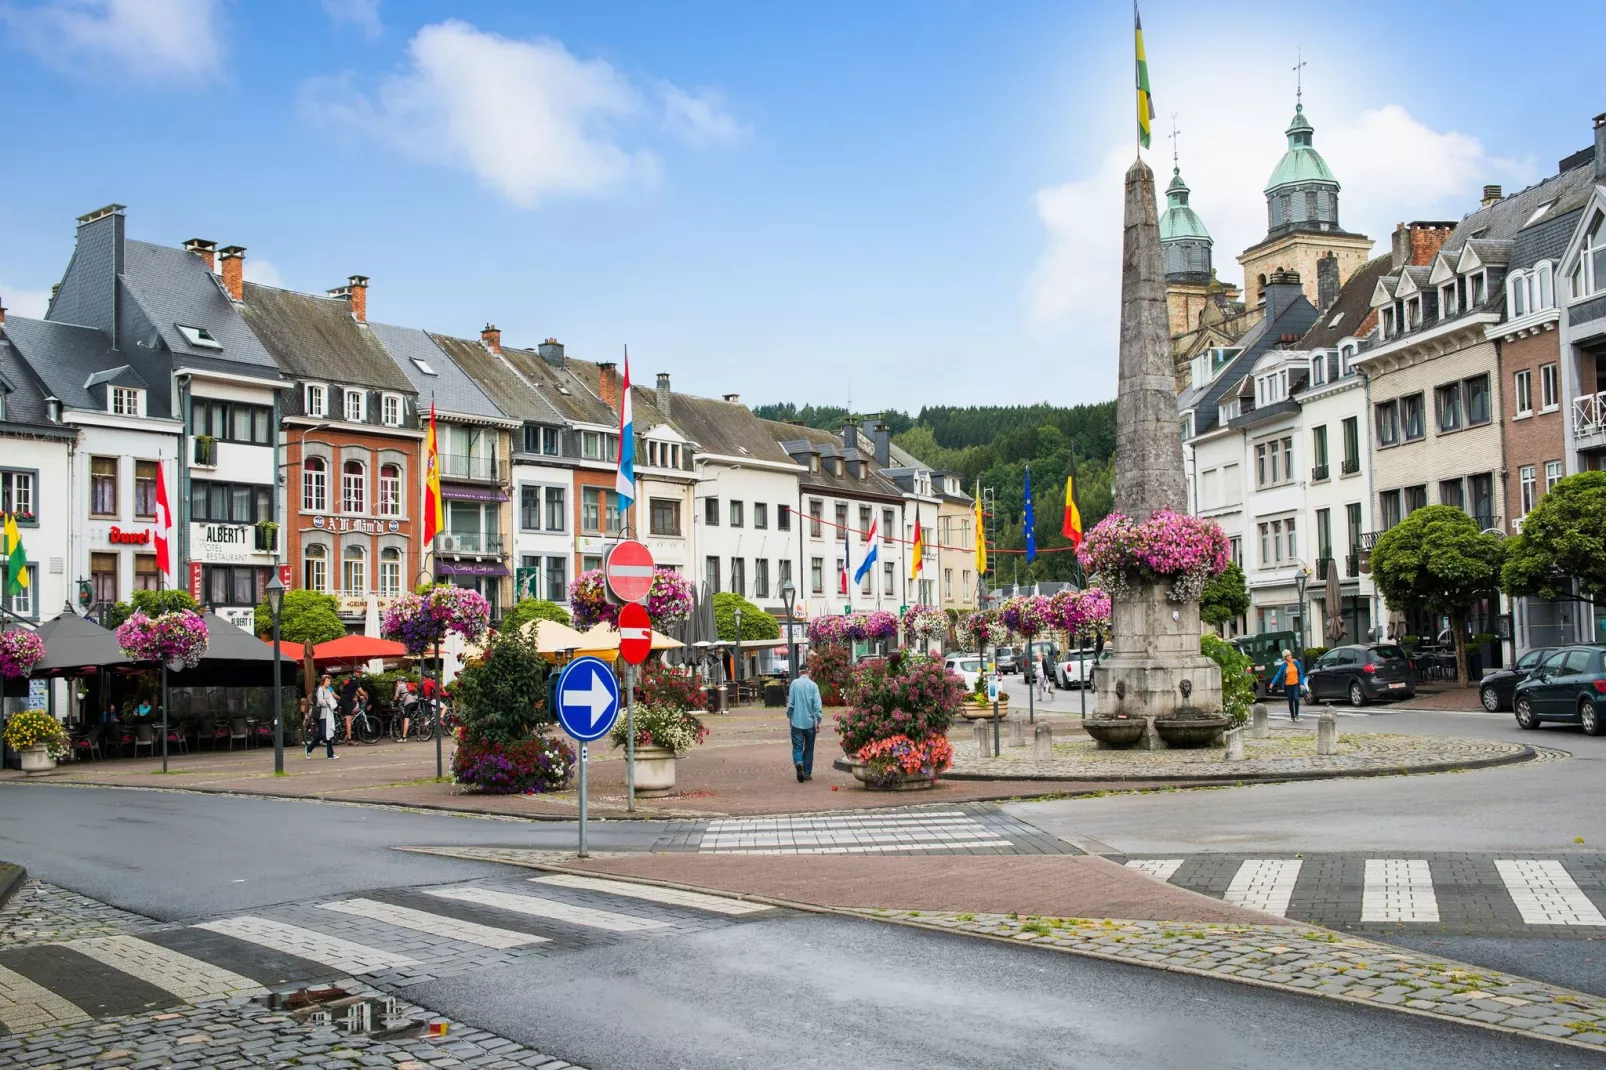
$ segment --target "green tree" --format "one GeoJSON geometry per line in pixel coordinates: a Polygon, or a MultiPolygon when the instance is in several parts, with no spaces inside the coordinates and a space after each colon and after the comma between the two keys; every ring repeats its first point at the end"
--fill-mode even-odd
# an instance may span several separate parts
{"type": "Polygon", "coordinates": [[[521,599],[511,610],[506,613],[498,627],[499,632],[520,630],[527,623],[538,620],[550,620],[567,626],[572,624],[571,614],[555,602],[532,598],[521,599]]]}
{"type": "Polygon", "coordinates": [[[1220,627],[1244,615],[1250,607],[1251,601],[1247,589],[1245,573],[1237,563],[1230,562],[1225,570],[1212,579],[1203,590],[1201,597],[1201,617],[1207,623],[1220,627]]]}
{"type": "Polygon", "coordinates": [[[1220,668],[1222,680],[1223,712],[1240,724],[1247,720],[1255,698],[1255,681],[1250,657],[1232,644],[1208,632],[1201,635],[1201,653],[1215,661],[1220,668]]]}
{"type": "MultiPolygon", "coordinates": [[[[282,640],[312,646],[343,637],[347,631],[337,615],[338,602],[334,596],[316,591],[297,589],[285,592],[281,614],[280,636],[282,640]]],[[[271,637],[271,615],[265,600],[255,607],[253,624],[257,634],[262,637],[271,637]]]]}
{"type": "Polygon", "coordinates": [[[1455,506],[1437,505],[1418,509],[1379,537],[1371,555],[1372,578],[1392,610],[1418,609],[1450,617],[1455,645],[1458,677],[1461,686],[1468,686],[1466,618],[1476,601],[1492,593],[1500,582],[1505,546],[1501,536],[1483,533],[1473,518],[1455,506]]]}
{"type": "Polygon", "coordinates": [[[714,595],[714,611],[719,638],[724,642],[736,641],[735,610],[739,607],[742,613],[741,641],[778,639],[780,635],[779,623],[773,616],[741,596],[731,592],[719,592],[714,595]]]}
{"type": "Polygon", "coordinates": [[[1570,598],[1578,594],[1595,603],[1606,599],[1606,471],[1586,471],[1562,479],[1546,492],[1524,519],[1521,534],[1508,540],[1501,584],[1510,596],[1536,596],[1547,599],[1570,598]]]}
{"type": "Polygon", "coordinates": [[[469,741],[499,744],[513,744],[541,733],[550,720],[546,705],[549,663],[536,649],[534,638],[513,630],[496,633],[483,657],[470,662],[457,677],[452,692],[455,710],[461,718],[469,741]]]}
{"type": "Polygon", "coordinates": [[[153,617],[180,610],[200,611],[201,607],[188,592],[180,589],[164,589],[160,590],[142,590],[134,592],[129,602],[117,602],[105,608],[101,622],[103,627],[114,630],[137,611],[153,617]]]}

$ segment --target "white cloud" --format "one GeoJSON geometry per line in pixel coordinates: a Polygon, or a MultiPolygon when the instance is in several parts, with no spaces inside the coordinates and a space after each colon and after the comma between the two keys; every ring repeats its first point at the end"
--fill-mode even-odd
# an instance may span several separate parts
{"type": "Polygon", "coordinates": [[[554,39],[512,40],[454,20],[422,28],[408,45],[410,68],[385,80],[373,98],[349,90],[349,79],[323,79],[306,86],[302,103],[312,114],[344,123],[401,149],[450,165],[464,167],[516,204],[532,208],[551,195],[598,193],[654,172],[650,155],[621,148],[612,124],[638,113],[641,99],[625,77],[603,60],[579,60],[554,39]]]}
{"type": "Polygon", "coordinates": [[[0,281],[0,305],[4,306],[8,313],[27,318],[43,318],[48,307],[50,293],[48,289],[32,290],[11,287],[0,281]]]}
{"type": "Polygon", "coordinates": [[[665,104],[665,127],[673,134],[694,147],[703,147],[711,144],[732,142],[746,137],[750,132],[750,128],[736,120],[725,108],[722,94],[715,90],[701,90],[693,94],[668,83],[661,83],[660,90],[665,104]]]}
{"type": "Polygon", "coordinates": [[[216,0],[54,0],[31,7],[0,6],[0,20],[14,32],[16,40],[46,63],[64,71],[99,70],[108,60],[123,75],[144,81],[205,80],[219,73],[222,58],[221,21],[216,0]]]}
{"type": "Polygon", "coordinates": [[[380,0],[323,0],[323,8],[326,15],[338,25],[353,25],[371,37],[377,36],[383,31],[380,16],[380,0]]]}
{"type": "Polygon", "coordinates": [[[246,257],[244,269],[244,276],[249,281],[263,285],[279,288],[285,288],[285,284],[279,271],[273,263],[265,258],[255,257],[246,257]]]}

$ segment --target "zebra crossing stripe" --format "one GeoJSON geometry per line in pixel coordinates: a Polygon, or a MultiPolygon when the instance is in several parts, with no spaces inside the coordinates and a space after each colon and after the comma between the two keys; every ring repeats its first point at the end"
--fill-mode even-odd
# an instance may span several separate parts
{"type": "Polygon", "coordinates": [[[1301,860],[1271,859],[1247,859],[1240,865],[1223,899],[1231,904],[1285,917],[1302,864],[1301,860]]]}
{"type": "Polygon", "coordinates": [[[1361,922],[1439,922],[1440,918],[1429,862],[1423,859],[1366,859],[1365,864],[1361,922]]]}
{"type": "Polygon", "coordinates": [[[1606,926],[1606,919],[1558,860],[1520,860],[1496,859],[1495,865],[1525,923],[1532,925],[1577,925],[1606,926]]]}
{"type": "Polygon", "coordinates": [[[212,964],[133,936],[115,935],[73,941],[68,946],[72,950],[171,993],[180,1000],[191,1003],[240,995],[258,995],[267,990],[251,979],[212,964]]]}
{"type": "Polygon", "coordinates": [[[425,893],[437,897],[457,900],[547,919],[617,932],[632,932],[670,928],[670,923],[581,906],[560,901],[481,888],[428,889],[425,893]]]}
{"type": "Polygon", "coordinates": [[[1141,871],[1162,881],[1169,881],[1183,863],[1184,859],[1143,859],[1139,860],[1130,860],[1125,863],[1126,868],[1130,868],[1141,871]]]}
{"type": "Polygon", "coordinates": [[[395,967],[416,965],[417,961],[409,957],[384,951],[301,927],[254,916],[242,916],[197,924],[196,927],[295,955],[353,975],[368,973],[395,967]]]}
{"type": "Polygon", "coordinates": [[[801,815],[789,817],[744,819],[724,819],[709,821],[708,832],[756,831],[778,829],[906,826],[935,824],[976,823],[974,818],[962,811],[933,811],[929,812],[889,814],[853,814],[801,815]]]}
{"type": "Polygon", "coordinates": [[[90,1016],[76,1005],[14,971],[0,965],[0,1022],[10,1034],[14,1034],[87,1020],[90,1016]]]}
{"type": "Polygon", "coordinates": [[[549,938],[474,923],[379,901],[359,897],[351,899],[321,904],[321,908],[412,930],[455,939],[489,948],[502,949],[547,942],[549,938]]]}
{"type": "Polygon", "coordinates": [[[700,853],[731,855],[739,854],[748,855],[861,854],[896,853],[951,850],[955,848],[988,847],[1012,847],[1012,843],[1007,840],[968,840],[961,843],[951,842],[867,844],[823,846],[753,847],[746,846],[708,849],[700,849],[700,853]]]}
{"type": "Polygon", "coordinates": [[[665,887],[638,884],[570,874],[556,874],[530,879],[537,883],[598,892],[678,906],[682,906],[729,915],[743,915],[773,910],[769,905],[665,887]]]}

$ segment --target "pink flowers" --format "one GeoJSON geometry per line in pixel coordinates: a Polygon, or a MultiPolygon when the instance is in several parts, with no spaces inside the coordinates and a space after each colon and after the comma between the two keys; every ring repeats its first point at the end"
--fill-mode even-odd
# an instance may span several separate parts
{"type": "Polygon", "coordinates": [[[8,678],[20,678],[28,675],[35,663],[43,657],[45,650],[44,644],[37,634],[19,629],[0,631],[0,676],[8,678]]]}
{"type": "Polygon", "coordinates": [[[878,610],[867,613],[815,617],[808,624],[808,634],[811,645],[818,647],[826,645],[843,645],[864,640],[889,639],[896,636],[898,627],[898,617],[890,612],[878,610]]]}
{"type": "Polygon", "coordinates": [[[1073,638],[1079,635],[1090,636],[1104,630],[1109,626],[1111,618],[1111,600],[1109,595],[1101,589],[1094,587],[1078,592],[1064,590],[1057,593],[1050,599],[1050,612],[1055,626],[1065,631],[1073,638]]]}
{"type": "Polygon", "coordinates": [[[136,611],[114,633],[124,654],[132,660],[161,662],[180,661],[187,668],[194,668],[204,656],[209,640],[206,624],[200,614],[190,610],[178,610],[152,617],[136,611]]]}
{"type": "Polygon", "coordinates": [[[1118,513],[1111,513],[1090,531],[1077,554],[1085,568],[1099,576],[1102,585],[1120,595],[1130,585],[1170,581],[1169,597],[1174,601],[1196,600],[1207,582],[1226,567],[1229,559],[1228,542],[1217,523],[1163,509],[1141,523],[1118,513]]]}
{"type": "Polygon", "coordinates": [[[991,642],[995,642],[1004,637],[1004,625],[995,611],[977,611],[961,617],[958,628],[960,640],[968,646],[973,646],[979,653],[991,642]]]}
{"type": "Polygon", "coordinates": [[[693,597],[691,583],[679,573],[670,568],[655,568],[653,581],[649,589],[645,605],[653,627],[660,630],[685,620],[691,614],[693,597]]]}
{"type": "Polygon", "coordinates": [[[953,752],[951,744],[945,736],[935,735],[917,743],[903,734],[874,740],[860,748],[853,757],[866,764],[866,782],[881,787],[889,786],[906,776],[918,776],[933,779],[951,767],[953,752]]]}
{"type": "Polygon", "coordinates": [[[1049,597],[1040,595],[1023,595],[1009,598],[1002,604],[1000,617],[1007,628],[1025,638],[1030,639],[1041,631],[1054,625],[1049,597]]]}
{"type": "Polygon", "coordinates": [[[903,616],[902,622],[906,640],[921,641],[933,641],[942,639],[947,633],[947,616],[939,609],[929,605],[917,604],[909,607],[903,616]]]}
{"type": "MultiPolygon", "coordinates": [[[[645,604],[652,626],[661,630],[684,620],[691,614],[693,597],[691,583],[672,569],[656,568],[645,604]]],[[[593,569],[582,573],[570,584],[569,591],[574,627],[583,631],[601,622],[616,626],[620,605],[609,600],[602,570],[593,569]]]]}
{"type": "Polygon", "coordinates": [[[411,654],[421,654],[448,632],[455,632],[470,642],[480,639],[489,627],[490,609],[488,601],[477,591],[442,582],[431,587],[423,594],[409,593],[387,611],[381,623],[384,637],[403,643],[411,654]]]}

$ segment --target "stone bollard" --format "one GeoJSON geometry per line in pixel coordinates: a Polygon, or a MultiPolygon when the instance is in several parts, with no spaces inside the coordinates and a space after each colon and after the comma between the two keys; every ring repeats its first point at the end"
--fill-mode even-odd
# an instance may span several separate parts
{"type": "Polygon", "coordinates": [[[1009,747],[1027,747],[1025,731],[1027,722],[1017,719],[1012,719],[1007,722],[1009,726],[1009,747]]]}
{"type": "Polygon", "coordinates": [[[1040,723],[1035,726],[1034,743],[1034,759],[1040,762],[1047,762],[1052,760],[1053,754],[1052,729],[1047,723],[1040,723]]]}
{"type": "Polygon", "coordinates": [[[990,718],[972,721],[972,729],[979,758],[986,758],[991,756],[992,752],[991,729],[992,725],[990,718]]]}
{"type": "Polygon", "coordinates": [[[1225,752],[1224,761],[1241,761],[1246,759],[1244,739],[1244,726],[1238,726],[1224,732],[1225,752]]]}
{"type": "Polygon", "coordinates": [[[1256,739],[1262,740],[1270,738],[1270,732],[1267,708],[1265,704],[1256,702],[1252,707],[1250,737],[1256,739]]]}
{"type": "Polygon", "coordinates": [[[1338,752],[1338,730],[1335,712],[1330,705],[1325,707],[1318,720],[1317,733],[1317,756],[1336,756],[1338,752]]]}

